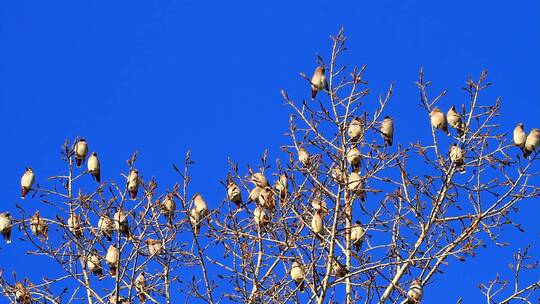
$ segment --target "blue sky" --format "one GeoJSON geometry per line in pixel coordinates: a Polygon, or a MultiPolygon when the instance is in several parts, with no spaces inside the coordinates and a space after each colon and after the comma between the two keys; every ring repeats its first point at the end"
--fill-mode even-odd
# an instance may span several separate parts
{"type": "MultiPolygon", "coordinates": [[[[283,103],[278,90],[284,88],[293,96],[308,96],[309,92],[299,72],[311,73],[315,66],[315,53],[328,58],[330,47],[328,35],[336,33],[340,26],[345,26],[349,50],[341,61],[349,66],[366,64],[373,99],[395,81],[395,93],[388,109],[400,121],[397,135],[403,145],[415,141],[424,121],[402,119],[418,112],[418,92],[414,84],[419,67],[423,67],[435,90],[449,89],[446,104],[465,102],[466,95],[460,89],[469,74],[477,78],[483,68],[488,69],[490,81],[494,83],[484,101],[494,101],[497,96],[503,97],[501,125],[510,132],[519,120],[531,127],[540,123],[540,1],[474,1],[352,1],[348,2],[314,1],[307,2],[277,1],[262,2],[138,1],[91,2],[87,1],[13,1],[0,4],[0,130],[2,135],[0,153],[0,207],[15,213],[14,203],[37,204],[37,200],[21,202],[18,197],[20,176],[26,166],[33,166],[39,178],[61,172],[60,147],[65,138],[86,137],[91,149],[99,152],[105,179],[118,178],[118,173],[126,168],[125,161],[135,150],[139,151],[139,169],[147,176],[159,176],[164,187],[171,187],[175,176],[170,164],[181,162],[186,150],[191,149],[196,165],[193,169],[193,190],[205,193],[208,201],[220,201],[223,196],[220,180],[226,176],[228,157],[243,164],[256,163],[266,147],[272,156],[279,154],[279,146],[290,142],[283,134],[287,129],[290,110],[283,103]]],[[[446,269],[434,284],[442,294],[449,295],[437,303],[455,303],[459,295],[469,304],[481,300],[476,285],[506,269],[512,250],[489,249],[481,250],[476,258],[446,269]]],[[[520,244],[524,239],[538,242],[539,229],[536,217],[525,215],[540,211],[535,202],[528,202],[518,219],[524,224],[526,235],[509,232],[508,237],[520,244]]],[[[10,258],[21,273],[33,270],[15,250],[1,245],[0,262],[10,258]]],[[[426,294],[427,303],[434,303],[433,295],[426,294]]]]}

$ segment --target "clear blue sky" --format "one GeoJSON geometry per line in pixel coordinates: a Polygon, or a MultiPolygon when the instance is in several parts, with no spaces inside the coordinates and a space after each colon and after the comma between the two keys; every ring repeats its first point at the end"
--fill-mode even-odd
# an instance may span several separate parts
{"type": "MultiPolygon", "coordinates": [[[[37,200],[21,202],[19,198],[19,180],[25,166],[33,166],[39,179],[61,172],[60,146],[66,138],[86,137],[91,150],[98,151],[103,167],[103,179],[119,178],[118,173],[125,170],[125,161],[135,149],[140,151],[138,166],[145,176],[159,176],[164,189],[174,184],[171,163],[180,163],[186,150],[191,148],[196,164],[193,173],[193,190],[205,193],[208,201],[221,201],[223,193],[219,180],[225,178],[228,157],[243,164],[256,162],[266,147],[274,155],[279,154],[279,145],[290,142],[283,134],[287,128],[289,109],[283,105],[279,90],[284,87],[294,96],[309,96],[305,81],[298,76],[298,72],[312,73],[316,51],[327,58],[330,48],[328,36],[344,25],[350,50],[343,60],[348,66],[368,64],[367,75],[374,97],[395,81],[395,94],[388,110],[397,117],[399,142],[406,144],[418,139],[416,131],[425,121],[405,121],[404,116],[418,112],[418,92],[414,84],[421,65],[436,89],[448,88],[447,104],[466,102],[466,96],[460,89],[468,75],[478,76],[482,69],[489,69],[489,80],[495,83],[485,98],[503,97],[501,125],[511,131],[518,121],[523,121],[527,127],[540,126],[540,1],[354,1],[337,3],[333,1],[204,2],[192,1],[11,1],[0,4],[0,169],[0,209],[15,212],[14,204],[38,204],[37,200]]],[[[446,268],[426,294],[426,303],[435,303],[435,289],[438,294],[437,303],[455,303],[459,295],[468,303],[477,303],[482,299],[476,285],[506,270],[512,251],[488,247],[466,263],[446,268]]],[[[538,242],[539,229],[537,201],[521,208],[526,235],[508,231],[508,240],[517,242],[516,248],[527,241],[538,242]]],[[[16,239],[11,248],[0,245],[0,268],[18,268],[23,276],[36,269],[19,252],[16,239]],[[6,258],[14,262],[7,266],[6,258]]]]}

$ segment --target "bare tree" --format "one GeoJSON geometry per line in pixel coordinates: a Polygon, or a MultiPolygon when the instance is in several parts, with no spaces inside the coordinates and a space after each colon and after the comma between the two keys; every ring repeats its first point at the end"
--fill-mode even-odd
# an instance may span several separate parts
{"type": "MultiPolygon", "coordinates": [[[[130,158],[120,181],[100,181],[98,160],[88,160],[88,170],[76,168],[87,156],[80,138],[64,144],[62,153],[67,172],[27,186],[28,196],[42,202],[39,212],[19,206],[15,222],[20,228],[21,238],[35,248],[27,254],[46,257],[62,268],[62,275],[53,278],[45,275],[39,283],[0,274],[1,290],[12,303],[127,303],[136,302],[173,303],[179,298],[196,298],[204,302],[275,303],[357,303],[419,303],[434,279],[444,268],[475,254],[479,247],[488,244],[503,246],[500,230],[520,226],[512,219],[520,202],[540,196],[539,187],[535,185],[538,154],[533,148],[529,157],[523,157],[513,141],[498,123],[500,99],[485,105],[478,96],[490,87],[485,70],[477,79],[468,78],[463,89],[469,101],[456,107],[445,101],[446,91],[430,94],[430,84],[421,68],[416,84],[419,90],[419,110],[415,120],[424,120],[433,140],[405,145],[393,136],[394,129],[407,122],[397,113],[389,113],[386,108],[392,97],[393,85],[374,100],[364,77],[365,65],[348,70],[338,60],[345,49],[346,38],[342,30],[333,37],[330,59],[317,56],[318,66],[312,78],[301,72],[313,100],[295,99],[282,90],[283,99],[292,110],[287,144],[282,147],[284,160],[270,161],[265,151],[259,163],[242,170],[233,160],[222,181],[224,197],[223,202],[205,202],[203,194],[191,190],[189,170],[193,163],[188,151],[182,165],[173,167],[179,179],[172,189],[159,189],[157,180],[145,178],[136,168],[137,152],[130,158]],[[93,189],[81,189],[77,182],[91,174],[97,182],[93,189]]],[[[507,292],[508,283],[498,278],[480,287],[488,303],[532,302],[540,281],[521,283],[520,273],[537,267],[526,249],[516,253],[514,288],[507,292]]]]}

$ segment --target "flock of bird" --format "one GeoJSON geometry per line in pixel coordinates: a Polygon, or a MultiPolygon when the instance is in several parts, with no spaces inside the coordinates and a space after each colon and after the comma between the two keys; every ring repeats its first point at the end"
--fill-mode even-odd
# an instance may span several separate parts
{"type": "MultiPolygon", "coordinates": [[[[271,222],[271,216],[276,208],[275,195],[283,201],[287,199],[288,191],[288,177],[286,173],[279,176],[273,188],[262,172],[251,174],[251,182],[255,185],[249,193],[247,203],[255,202],[256,206],[253,212],[253,220],[259,229],[268,229],[271,222]]],[[[364,131],[362,119],[355,116],[348,125],[347,134],[353,144],[347,151],[345,157],[352,170],[350,174],[334,167],[331,172],[332,177],[364,202],[366,194],[364,180],[360,175],[361,154],[356,145],[364,131]]],[[[445,114],[437,107],[432,109],[429,116],[433,129],[442,131],[449,135],[448,125],[455,129],[459,138],[466,134],[466,126],[453,105],[445,114]]],[[[99,215],[98,231],[111,242],[114,229],[128,239],[132,239],[128,222],[128,216],[121,208],[117,208],[112,219],[106,214],[99,215]]],[[[519,123],[514,130],[513,135],[514,144],[522,149],[524,158],[528,156],[540,146],[540,129],[532,129],[527,136],[523,128],[523,124],[519,123]]],[[[199,234],[201,222],[210,215],[206,201],[199,193],[193,196],[193,208],[189,210],[189,219],[195,234],[199,234]]],[[[311,223],[311,229],[316,237],[322,240],[325,231],[324,216],[329,212],[323,199],[313,199],[311,205],[314,211],[311,223]]],[[[311,96],[314,100],[319,91],[329,91],[324,67],[318,66],[311,79],[311,96]]],[[[48,238],[48,226],[37,210],[29,222],[32,234],[48,238]]],[[[379,131],[386,145],[393,146],[394,124],[392,117],[387,116],[381,121],[379,131]]],[[[289,271],[292,279],[298,286],[299,290],[304,290],[304,282],[306,278],[304,267],[296,257],[289,271]]],[[[116,275],[121,251],[112,243],[106,252],[105,261],[109,267],[111,275],[116,275]]],[[[172,224],[176,210],[174,195],[168,194],[159,205],[168,223],[172,224]]],[[[131,199],[137,199],[140,180],[137,169],[131,169],[126,181],[127,191],[131,199]]],[[[100,164],[97,153],[93,151],[87,159],[87,171],[97,183],[101,183],[100,164]]],[[[455,142],[449,148],[449,159],[463,172],[465,164],[465,152],[455,142]]],[[[229,177],[227,183],[227,198],[239,207],[243,204],[241,188],[229,177]]],[[[11,243],[12,217],[8,212],[0,213],[0,231],[7,244],[11,243]]],[[[101,278],[103,274],[100,255],[94,249],[86,260],[86,268],[101,278]]],[[[88,153],[88,143],[83,139],[79,139],[73,149],[77,167],[83,166],[88,153]]],[[[32,189],[35,179],[35,174],[31,168],[27,168],[21,179],[21,197],[24,199],[32,189]]],[[[414,280],[407,293],[407,303],[420,303],[423,295],[421,280],[414,280]]],[[[360,249],[365,232],[358,220],[350,229],[351,242],[357,251],[360,249]]],[[[82,236],[81,218],[72,213],[67,221],[67,227],[77,238],[82,236]]],[[[162,252],[164,244],[160,240],[147,239],[146,244],[150,255],[157,255],[162,252]]],[[[311,166],[312,158],[304,147],[299,147],[298,152],[298,161],[305,167],[311,166]]],[[[146,288],[146,280],[142,271],[137,277],[135,283],[141,301],[145,299],[144,292],[139,292],[146,288]]],[[[343,277],[349,273],[346,268],[336,258],[332,262],[333,274],[343,277]]],[[[152,188],[152,180],[148,188],[152,188]]]]}

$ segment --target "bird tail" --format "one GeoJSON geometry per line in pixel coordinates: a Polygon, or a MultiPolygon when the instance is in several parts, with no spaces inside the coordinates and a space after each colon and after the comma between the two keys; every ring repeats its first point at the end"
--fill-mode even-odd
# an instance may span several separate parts
{"type": "Polygon", "coordinates": [[[531,154],[531,151],[528,150],[524,148],[523,151],[523,157],[526,158],[531,154]]]}
{"type": "Polygon", "coordinates": [[[21,190],[21,198],[24,199],[25,199],[26,196],[29,190],[28,188],[24,187],[22,187],[21,190]]]}
{"type": "Polygon", "coordinates": [[[114,276],[112,277],[116,276],[116,268],[115,266],[111,266],[110,268],[111,276],[114,276]]]}
{"type": "Polygon", "coordinates": [[[76,158],[76,165],[77,167],[81,167],[83,161],[84,160],[80,158],[76,158]]]}
{"type": "Polygon", "coordinates": [[[317,94],[317,90],[312,88],[311,91],[311,99],[314,100],[317,94]]]}
{"type": "Polygon", "coordinates": [[[145,292],[140,291],[142,292],[139,292],[138,297],[139,295],[139,299],[141,303],[145,301],[146,297],[144,293],[145,292]]]}
{"type": "Polygon", "coordinates": [[[137,191],[136,190],[134,191],[130,191],[130,196],[133,201],[135,199],[137,195],[137,191]]]}
{"type": "Polygon", "coordinates": [[[11,233],[9,230],[9,232],[5,232],[4,231],[3,236],[6,242],[6,244],[11,244],[11,233]]]}

